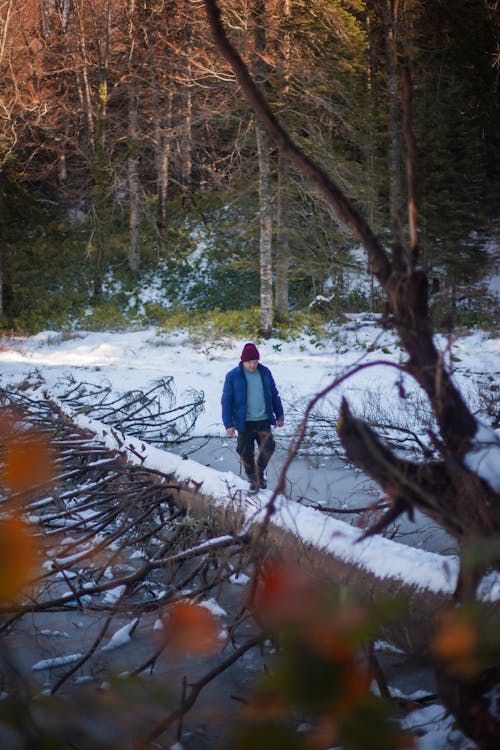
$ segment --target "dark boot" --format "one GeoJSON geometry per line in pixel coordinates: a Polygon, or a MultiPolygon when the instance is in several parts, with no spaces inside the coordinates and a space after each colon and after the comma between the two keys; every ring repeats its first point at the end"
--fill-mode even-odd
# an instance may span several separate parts
{"type": "Polygon", "coordinates": [[[251,492],[256,492],[259,488],[259,486],[257,482],[256,476],[254,475],[249,474],[247,476],[250,487],[249,488],[251,492]]]}

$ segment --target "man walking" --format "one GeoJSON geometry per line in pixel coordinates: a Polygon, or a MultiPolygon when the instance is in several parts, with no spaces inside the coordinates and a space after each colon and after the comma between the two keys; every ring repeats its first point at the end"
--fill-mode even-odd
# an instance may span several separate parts
{"type": "Polygon", "coordinates": [[[259,363],[260,354],[254,343],[248,343],[243,347],[240,364],[226,374],[222,396],[222,419],[228,436],[233,436],[237,430],[237,451],[242,461],[252,492],[266,487],[265,470],[275,448],[271,425],[284,426],[284,410],[271,371],[266,367],[259,363]],[[254,453],[255,443],[258,447],[257,460],[254,453]]]}

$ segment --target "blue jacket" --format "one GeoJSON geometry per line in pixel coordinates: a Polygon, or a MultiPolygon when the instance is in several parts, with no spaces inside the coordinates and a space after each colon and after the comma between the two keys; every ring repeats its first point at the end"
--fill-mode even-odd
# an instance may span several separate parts
{"type": "MultiPolygon", "coordinates": [[[[240,361],[238,366],[227,373],[224,384],[221,402],[222,406],[222,420],[226,429],[233,427],[242,433],[245,429],[247,405],[247,385],[243,365],[240,361]]],[[[270,424],[276,424],[276,420],[283,417],[284,412],[277,388],[270,370],[259,363],[258,371],[261,375],[267,414],[270,424]]]]}

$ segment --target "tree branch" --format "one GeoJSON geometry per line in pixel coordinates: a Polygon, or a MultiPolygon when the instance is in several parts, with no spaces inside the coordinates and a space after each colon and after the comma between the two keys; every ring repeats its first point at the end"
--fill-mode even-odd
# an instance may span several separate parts
{"type": "MultiPolygon", "coordinates": [[[[428,311],[428,281],[424,272],[410,267],[405,271],[392,265],[386,252],[367,223],[332,179],[321,168],[299,149],[279,122],[252,78],[246,65],[227,37],[223,26],[220,9],[216,0],[204,0],[208,19],[216,45],[233,70],[243,92],[258,118],[290,162],[314,184],[329,203],[338,218],[347,225],[364,246],[376,277],[387,293],[390,307],[401,340],[409,356],[408,369],[428,395],[445,444],[454,461],[461,460],[469,448],[470,442],[476,431],[476,422],[443,365],[441,356],[434,345],[432,328],[428,311]]],[[[407,125],[408,157],[411,161],[412,175],[414,171],[415,151],[407,125]]],[[[412,231],[412,241],[416,242],[416,225],[412,231]]],[[[409,114],[409,92],[407,92],[406,105],[409,114]]],[[[411,214],[416,221],[416,210],[411,214]]]]}
{"type": "Polygon", "coordinates": [[[220,9],[216,0],[204,0],[209,22],[216,45],[232,68],[243,92],[259,120],[290,162],[312,182],[326,198],[338,218],[346,224],[363,245],[370,259],[374,273],[382,284],[387,280],[391,271],[390,263],[385,251],[367,223],[333,180],[294,143],[274,115],[265,98],[261,93],[249,72],[246,65],[227,37],[222,22],[220,9]]]}
{"type": "Polygon", "coordinates": [[[353,417],[346,402],[343,398],[341,406],[337,430],[343,446],[349,459],[370,476],[384,489],[392,503],[392,508],[376,527],[377,534],[406,509],[408,504],[416,507],[443,526],[451,535],[458,539],[463,537],[465,529],[457,510],[455,494],[444,462],[428,462],[420,464],[398,458],[366,423],[353,417]]]}

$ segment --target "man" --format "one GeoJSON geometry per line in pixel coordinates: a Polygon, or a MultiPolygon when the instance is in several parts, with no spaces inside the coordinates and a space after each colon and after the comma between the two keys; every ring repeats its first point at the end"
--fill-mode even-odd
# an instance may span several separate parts
{"type": "Polygon", "coordinates": [[[243,348],[239,365],[226,374],[222,396],[222,419],[228,436],[233,436],[237,430],[237,451],[242,461],[252,492],[267,486],[264,472],[275,448],[271,425],[284,426],[284,410],[271,371],[266,367],[259,363],[260,355],[255,343],[247,343],[243,348]],[[258,447],[257,461],[254,454],[255,443],[258,447]]]}

